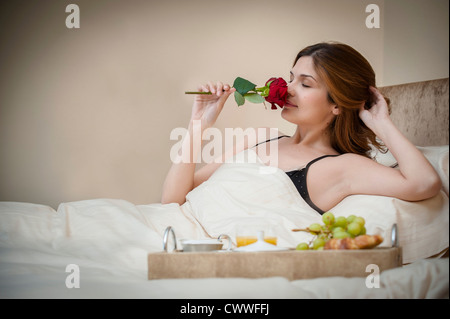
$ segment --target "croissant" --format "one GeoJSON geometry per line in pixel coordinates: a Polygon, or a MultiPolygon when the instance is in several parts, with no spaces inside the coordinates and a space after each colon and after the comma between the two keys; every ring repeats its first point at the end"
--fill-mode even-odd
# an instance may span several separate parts
{"type": "Polygon", "coordinates": [[[361,235],[354,238],[344,238],[340,239],[334,238],[326,242],[324,249],[364,249],[368,249],[373,248],[380,244],[383,240],[383,237],[379,235],[361,235]]]}

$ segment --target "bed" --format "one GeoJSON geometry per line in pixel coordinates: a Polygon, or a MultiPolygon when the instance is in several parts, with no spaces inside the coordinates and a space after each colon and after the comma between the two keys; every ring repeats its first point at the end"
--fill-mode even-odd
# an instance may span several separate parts
{"type": "MultiPolygon", "coordinates": [[[[48,206],[30,203],[0,202],[0,298],[115,298],[190,299],[288,299],[311,298],[449,298],[449,275],[448,252],[449,241],[448,106],[448,78],[381,88],[392,101],[394,121],[426,156],[437,170],[443,182],[442,191],[432,199],[411,203],[388,197],[359,195],[348,197],[331,210],[336,216],[360,215],[366,219],[367,233],[376,233],[385,237],[381,247],[390,247],[394,244],[390,237],[392,225],[398,226],[398,243],[403,251],[403,266],[383,271],[380,275],[379,287],[369,289],[365,277],[338,276],[309,278],[293,280],[280,276],[253,278],[240,277],[224,278],[217,277],[148,279],[148,254],[162,252],[163,233],[169,225],[174,228],[178,238],[214,239],[225,232],[233,239],[237,223],[251,219],[269,221],[275,226],[279,246],[293,248],[297,243],[310,239],[310,233],[290,231],[320,221],[321,217],[301,200],[289,179],[279,171],[263,174],[264,166],[252,150],[238,154],[232,162],[223,164],[210,180],[188,194],[186,203],[182,205],[153,203],[146,205],[136,205],[125,200],[104,198],[62,203],[56,210],[48,206]],[[242,190],[239,196],[233,195],[236,186],[242,190]]],[[[377,153],[375,159],[385,165],[392,165],[393,158],[388,154],[377,153]]]]}

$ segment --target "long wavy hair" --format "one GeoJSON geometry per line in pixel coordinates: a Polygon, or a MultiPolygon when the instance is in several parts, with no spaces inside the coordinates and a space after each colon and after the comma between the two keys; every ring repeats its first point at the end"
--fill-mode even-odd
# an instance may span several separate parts
{"type": "MultiPolygon", "coordinates": [[[[312,58],[315,70],[326,85],[328,92],[328,100],[339,107],[340,112],[328,127],[331,140],[332,147],[341,154],[346,153],[354,153],[370,157],[371,145],[384,152],[385,148],[376,137],[376,136],[364,123],[359,117],[359,112],[360,106],[364,103],[366,109],[371,108],[371,95],[369,90],[369,86],[376,87],[375,73],[369,62],[358,52],[348,45],[334,42],[326,42],[309,46],[300,51],[295,58],[294,65],[302,56],[308,56],[312,58]]],[[[389,99],[385,97],[389,107],[390,113],[390,103],[389,99]]]]}

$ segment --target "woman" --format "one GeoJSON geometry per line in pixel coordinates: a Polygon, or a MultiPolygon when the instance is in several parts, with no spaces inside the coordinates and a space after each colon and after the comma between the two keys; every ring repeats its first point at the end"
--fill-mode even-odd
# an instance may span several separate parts
{"type": "MultiPolygon", "coordinates": [[[[309,205],[321,214],[333,207],[349,195],[360,194],[390,196],[409,201],[422,200],[436,195],[441,187],[440,178],[431,165],[423,155],[394,125],[389,116],[389,103],[375,87],[375,74],[368,61],[348,45],[336,43],[321,43],[307,47],[298,53],[292,69],[286,102],[281,114],[284,119],[298,126],[292,137],[281,136],[277,139],[278,149],[278,167],[288,174],[304,199],[309,205]],[[382,166],[369,157],[371,145],[381,149],[384,143],[398,162],[398,169],[382,166]],[[377,137],[383,144],[378,143],[377,137]]],[[[196,95],[189,127],[190,137],[184,141],[184,151],[194,155],[198,149],[193,149],[192,136],[213,125],[218,117],[226,100],[235,90],[228,85],[220,83],[202,85],[199,89],[204,92],[209,91],[213,95],[196,95]],[[201,121],[201,128],[192,125],[196,119],[201,121]]],[[[162,203],[184,203],[186,194],[211,176],[220,164],[209,164],[195,172],[195,159],[191,157],[190,163],[173,164],[166,178],[163,189],[162,203]]],[[[254,146],[257,153],[259,146],[245,144],[242,149],[254,146]]]]}

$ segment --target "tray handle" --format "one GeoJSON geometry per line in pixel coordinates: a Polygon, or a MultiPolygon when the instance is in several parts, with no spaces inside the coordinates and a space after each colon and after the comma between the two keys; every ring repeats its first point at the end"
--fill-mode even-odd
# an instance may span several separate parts
{"type": "Polygon", "coordinates": [[[172,251],[176,251],[177,249],[177,242],[175,233],[173,228],[171,227],[173,226],[168,226],[165,231],[164,233],[163,240],[163,250],[166,252],[168,252],[168,247],[169,235],[171,232],[174,243],[174,250],[172,251]]]}
{"type": "Polygon", "coordinates": [[[227,239],[228,242],[227,251],[231,251],[232,246],[232,242],[230,236],[229,236],[226,234],[223,234],[219,235],[218,239],[220,242],[223,238],[227,239]]]}
{"type": "Polygon", "coordinates": [[[393,247],[397,247],[399,246],[398,239],[398,228],[396,223],[394,223],[391,229],[391,246],[393,247]]]}

